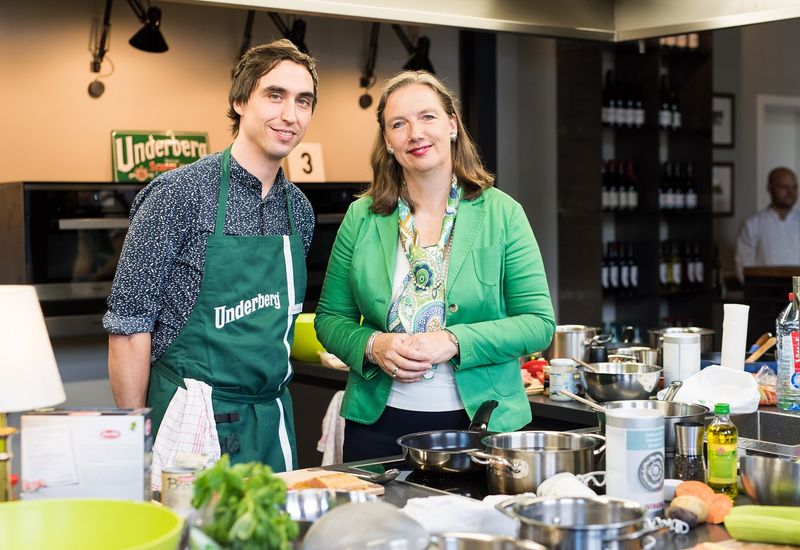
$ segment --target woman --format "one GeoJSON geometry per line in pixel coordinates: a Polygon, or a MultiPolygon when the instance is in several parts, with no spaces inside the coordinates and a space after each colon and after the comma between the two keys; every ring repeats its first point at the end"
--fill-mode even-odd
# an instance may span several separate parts
{"type": "Polygon", "coordinates": [[[493,178],[481,165],[476,148],[462,124],[453,93],[430,73],[409,71],[398,74],[386,83],[377,110],[379,129],[372,153],[373,182],[361,198],[351,205],[340,228],[332,252],[315,321],[316,334],[324,346],[351,367],[341,412],[345,419],[344,461],[400,454],[397,437],[417,431],[466,428],[481,403],[490,398],[500,402],[489,423],[490,431],[520,430],[531,419],[530,407],[523,387],[517,357],[545,348],[552,338],[555,322],[540,253],[522,206],[493,186],[493,178]]]}

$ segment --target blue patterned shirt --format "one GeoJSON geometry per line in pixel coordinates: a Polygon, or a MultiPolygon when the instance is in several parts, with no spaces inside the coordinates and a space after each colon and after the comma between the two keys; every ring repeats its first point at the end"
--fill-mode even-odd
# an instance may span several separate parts
{"type": "MultiPolygon", "coordinates": [[[[220,180],[221,156],[220,152],[203,158],[190,165],[167,172],[154,180],[137,195],[131,210],[130,225],[117,269],[103,322],[105,330],[112,334],[152,333],[152,361],[157,360],[175,339],[185,325],[199,294],[204,268],[206,239],[214,230],[220,180]]],[[[315,220],[313,210],[306,196],[279,171],[273,185],[265,198],[261,199],[261,182],[231,158],[231,183],[224,231],[225,235],[284,235],[290,233],[286,200],[287,192],[291,202],[295,224],[307,255],[311,243],[315,220]]]]}

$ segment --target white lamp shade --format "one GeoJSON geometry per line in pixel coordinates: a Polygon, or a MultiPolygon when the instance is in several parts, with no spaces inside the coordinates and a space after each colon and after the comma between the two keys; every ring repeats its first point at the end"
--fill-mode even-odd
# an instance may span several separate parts
{"type": "Polygon", "coordinates": [[[0,285],[0,412],[18,412],[57,405],[65,401],[66,397],[47,331],[36,291],[33,286],[0,285]]]}

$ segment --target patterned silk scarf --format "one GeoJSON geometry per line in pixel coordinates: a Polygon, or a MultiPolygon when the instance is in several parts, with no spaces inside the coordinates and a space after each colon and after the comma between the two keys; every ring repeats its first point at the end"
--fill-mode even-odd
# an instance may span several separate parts
{"type": "MultiPolygon", "coordinates": [[[[417,244],[417,234],[413,215],[408,205],[402,198],[398,198],[399,234],[401,243],[410,265],[410,270],[403,280],[401,293],[392,303],[387,316],[387,324],[390,332],[413,334],[423,332],[432,332],[444,329],[445,311],[445,286],[447,271],[450,239],[458,207],[463,191],[454,175],[452,181],[438,243],[427,247],[422,247],[417,244]]],[[[432,370],[423,377],[431,380],[435,375],[432,370]]]]}

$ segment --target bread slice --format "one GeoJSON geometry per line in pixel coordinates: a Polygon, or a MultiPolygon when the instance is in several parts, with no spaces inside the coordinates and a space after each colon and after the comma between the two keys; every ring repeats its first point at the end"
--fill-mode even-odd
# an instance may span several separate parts
{"type": "Polygon", "coordinates": [[[373,489],[375,485],[350,474],[337,472],[330,472],[293,483],[288,486],[288,490],[309,489],[326,489],[356,491],[367,491],[373,489]]]}

